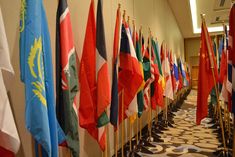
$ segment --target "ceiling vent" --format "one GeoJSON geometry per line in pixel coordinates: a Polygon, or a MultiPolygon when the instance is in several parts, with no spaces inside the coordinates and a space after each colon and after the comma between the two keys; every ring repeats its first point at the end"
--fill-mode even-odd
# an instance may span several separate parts
{"type": "Polygon", "coordinates": [[[231,3],[231,1],[229,0],[214,0],[214,11],[225,10],[230,9],[231,3]]]}

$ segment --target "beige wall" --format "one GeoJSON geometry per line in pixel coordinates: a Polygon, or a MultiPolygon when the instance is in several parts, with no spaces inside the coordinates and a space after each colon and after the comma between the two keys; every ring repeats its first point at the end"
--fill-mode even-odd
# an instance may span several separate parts
{"type": "Polygon", "coordinates": [[[188,38],[184,40],[185,42],[184,41],[185,49],[185,56],[187,63],[188,61],[190,65],[198,65],[198,57],[195,56],[199,56],[200,46],[200,37],[196,37],[198,38],[188,38]]]}
{"type": "MultiPolygon", "coordinates": [[[[111,62],[113,38],[115,21],[116,11],[118,3],[121,3],[123,9],[127,9],[127,15],[136,20],[137,28],[142,24],[145,37],[147,38],[148,27],[150,27],[155,37],[156,35],[160,44],[164,39],[170,49],[179,56],[181,54],[184,59],[184,41],[174,16],[166,0],[104,0],[104,16],[106,40],[110,75],[111,73],[111,62]]],[[[20,0],[1,0],[0,5],[2,9],[6,32],[9,44],[11,59],[15,71],[15,75],[14,77],[4,72],[6,86],[10,94],[12,106],[20,136],[22,143],[21,151],[18,154],[19,157],[32,157],[32,144],[30,135],[25,128],[24,119],[24,85],[20,82],[19,73],[19,34],[18,29],[20,5],[20,0]]],[[[81,56],[89,6],[89,0],[68,0],[71,13],[73,32],[77,53],[81,56]]],[[[79,128],[81,157],[96,157],[101,156],[98,145],[83,129],[79,128]]],[[[48,20],[50,33],[53,56],[55,51],[55,21],[57,1],[55,0],[44,0],[44,4],[48,20]]],[[[109,143],[110,141],[110,151],[113,152],[113,132],[110,126],[109,143]]],[[[54,59],[52,63],[56,63],[54,59]]],[[[146,115],[144,115],[144,119],[146,119],[146,115]]],[[[97,0],[95,0],[96,4],[97,0]]]]}

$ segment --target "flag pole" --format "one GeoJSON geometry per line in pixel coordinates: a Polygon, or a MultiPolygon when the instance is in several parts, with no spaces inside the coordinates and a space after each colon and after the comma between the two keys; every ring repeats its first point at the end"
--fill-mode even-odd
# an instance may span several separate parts
{"type": "MultiPolygon", "coordinates": [[[[207,36],[208,34],[205,35],[206,41],[206,43],[209,55],[209,58],[211,66],[212,74],[215,87],[217,101],[218,105],[218,109],[219,119],[221,127],[222,135],[222,139],[224,148],[224,152],[228,151],[227,150],[226,145],[224,132],[224,128],[222,118],[220,107],[219,96],[219,94],[216,81],[214,71],[214,60],[212,58],[212,54],[210,46],[208,42],[208,36],[207,36]]],[[[204,31],[205,29],[205,17],[204,19],[205,14],[201,14],[202,23],[204,24],[202,24],[204,31]]]]}
{"type": "MultiPolygon", "coordinates": [[[[142,116],[139,118],[138,116],[139,126],[140,134],[139,138],[141,141],[142,137],[142,116]]],[[[142,48],[142,43],[143,45],[142,40],[142,24],[140,27],[139,34],[139,39],[140,45],[142,48]]],[[[142,51],[142,49],[140,50],[142,51]]],[[[142,53],[143,52],[141,52],[141,53],[142,53]]]]}
{"type": "MultiPolygon", "coordinates": [[[[125,143],[124,139],[125,140],[124,136],[125,132],[124,129],[125,125],[124,114],[124,88],[122,91],[122,112],[121,110],[122,114],[121,112],[122,118],[122,131],[121,129],[122,135],[122,151],[121,149],[122,153],[122,157],[124,157],[124,141],[125,143]]],[[[125,9],[123,12],[123,21],[125,21],[126,11],[125,9]]]]}
{"type": "MultiPolygon", "coordinates": [[[[168,100],[166,96],[165,97],[165,120],[167,128],[168,126],[168,121],[167,123],[168,117],[168,100]]],[[[166,57],[166,53],[167,49],[166,44],[163,45],[165,46],[164,53],[164,57],[166,57]]],[[[166,60],[165,62],[167,62],[166,60]]],[[[165,90],[166,90],[166,89],[165,88],[165,90]]]]}
{"type": "Polygon", "coordinates": [[[106,142],[106,157],[107,157],[111,156],[109,154],[109,146],[111,146],[107,143],[109,143],[109,124],[107,124],[106,127],[106,137],[107,135],[106,142]]]}
{"type": "Polygon", "coordinates": [[[121,112],[122,116],[122,131],[121,129],[122,133],[122,157],[124,157],[124,129],[125,125],[124,121],[125,123],[124,118],[124,88],[122,91],[122,114],[121,112]]]}
{"type": "MultiPolygon", "coordinates": [[[[131,130],[132,132],[132,127],[131,116],[128,118],[129,122],[129,151],[131,152],[132,148],[131,137],[132,135],[131,130]]],[[[128,16],[127,19],[127,23],[130,28],[130,16],[128,16]]]]}
{"type": "Polygon", "coordinates": [[[115,142],[115,157],[119,156],[118,155],[118,130],[115,131],[114,129],[115,138],[114,136],[115,142]]]}
{"type": "MultiPolygon", "coordinates": [[[[226,111],[227,115],[226,113],[227,124],[227,128],[228,134],[229,134],[228,139],[230,139],[231,130],[230,129],[230,115],[228,107],[228,103],[226,103],[226,111]]],[[[227,42],[226,38],[227,28],[225,24],[224,25],[224,20],[223,22],[223,26],[224,32],[223,31],[224,40],[224,46],[226,54],[226,58],[227,56],[227,42]]],[[[235,148],[234,149],[235,151],[235,148]]]]}
{"type": "MultiPolygon", "coordinates": [[[[114,127],[114,132],[115,146],[115,157],[119,156],[118,155],[118,143],[119,139],[118,141],[118,136],[119,128],[118,130],[118,125],[117,123],[117,128],[115,129],[114,127]]],[[[122,4],[118,3],[118,11],[120,14],[121,5],[122,4]]],[[[117,109],[119,110],[119,108],[117,109]]],[[[118,97],[119,97],[119,96],[118,95],[118,97]]],[[[120,111],[118,111],[118,112],[119,112],[120,111]]]]}
{"type": "MultiPolygon", "coordinates": [[[[149,129],[148,127],[149,135],[149,141],[151,141],[151,135],[152,137],[151,132],[151,126],[152,112],[152,108],[151,104],[152,106],[151,101],[151,82],[149,85],[149,99],[148,97],[149,101],[149,108],[150,106],[149,113],[149,125],[148,123],[149,127],[148,125],[149,129]]],[[[149,41],[148,45],[149,49],[149,54],[150,68],[150,74],[151,72],[151,61],[152,63],[151,57],[152,53],[151,55],[151,49],[152,51],[151,46],[151,31],[149,27],[149,41]]]]}
{"type": "MultiPolygon", "coordinates": [[[[135,50],[136,50],[136,31],[135,20],[131,21],[133,22],[133,42],[135,50]]],[[[136,146],[138,143],[138,138],[139,140],[138,135],[138,119],[139,121],[138,112],[137,114],[136,127],[136,146]]]]}

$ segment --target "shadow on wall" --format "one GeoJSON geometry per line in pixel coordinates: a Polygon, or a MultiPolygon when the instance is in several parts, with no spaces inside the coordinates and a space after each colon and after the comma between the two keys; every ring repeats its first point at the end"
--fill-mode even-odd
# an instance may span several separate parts
{"type": "MultiPolygon", "coordinates": [[[[83,154],[85,153],[87,156],[92,157],[100,157],[102,156],[101,152],[99,148],[100,148],[98,144],[94,138],[90,136],[88,132],[86,131],[85,130],[84,136],[84,140],[83,142],[85,143],[80,143],[80,149],[83,149],[84,153],[81,153],[79,154],[83,154]],[[96,149],[98,150],[95,150],[96,149]]],[[[81,140],[80,140],[81,142],[83,141],[81,140]]],[[[81,152],[81,150],[79,151],[81,152]]]]}

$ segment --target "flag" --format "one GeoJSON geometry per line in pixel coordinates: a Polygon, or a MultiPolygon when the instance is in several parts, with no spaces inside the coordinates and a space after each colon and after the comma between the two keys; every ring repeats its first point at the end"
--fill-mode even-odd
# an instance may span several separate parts
{"type": "Polygon", "coordinates": [[[26,127],[32,135],[36,142],[42,146],[42,152],[43,156],[58,157],[58,144],[65,140],[64,134],[57,121],[56,117],[55,108],[55,104],[53,76],[51,49],[49,32],[47,24],[46,15],[44,9],[42,0],[27,0],[21,2],[20,41],[20,61],[21,79],[25,86],[25,91],[26,109],[25,111],[26,127]]]}
{"type": "MultiPolygon", "coordinates": [[[[156,101],[155,98],[153,102],[153,99],[155,87],[153,82],[155,81],[155,71],[156,69],[154,63],[152,59],[153,58],[152,47],[150,43],[151,42],[148,38],[148,45],[144,52],[144,56],[143,60],[144,66],[143,65],[144,73],[144,78],[146,82],[144,88],[145,107],[147,110],[150,106],[152,108],[156,108],[156,101]],[[151,51],[151,55],[150,53],[151,51]]],[[[158,75],[157,77],[159,77],[158,75]]]]}
{"type": "Polygon", "coordinates": [[[113,71],[112,78],[112,86],[111,99],[110,116],[110,123],[114,126],[116,127],[118,123],[118,112],[119,114],[118,107],[119,102],[118,97],[118,76],[117,71],[118,57],[120,49],[121,24],[121,15],[120,8],[118,8],[117,11],[116,17],[116,21],[114,35],[113,52],[113,58],[112,62],[113,68],[112,66],[113,71]]]}
{"type": "Polygon", "coordinates": [[[173,91],[175,94],[176,87],[176,83],[174,71],[174,62],[173,57],[172,50],[171,50],[168,57],[169,57],[170,69],[171,77],[172,81],[172,85],[173,91]]]}
{"type": "Polygon", "coordinates": [[[97,14],[97,18],[96,22],[97,26],[96,31],[96,59],[96,66],[97,72],[96,70],[97,86],[97,114],[98,120],[97,124],[98,130],[98,140],[100,147],[103,152],[106,148],[105,149],[106,138],[106,132],[105,125],[108,124],[109,120],[106,111],[106,109],[110,103],[111,99],[110,90],[110,82],[108,72],[108,68],[106,50],[105,37],[104,28],[103,17],[102,8],[103,2],[102,0],[98,0],[97,14]]]}
{"type": "Polygon", "coordinates": [[[131,37],[131,36],[128,25],[124,22],[122,25],[121,34],[120,56],[120,61],[119,72],[118,77],[119,75],[118,85],[118,89],[119,93],[121,92],[119,99],[120,101],[121,99],[123,95],[124,99],[124,104],[120,102],[119,103],[119,112],[122,108],[122,104],[124,106],[124,109],[125,113],[123,118],[122,115],[120,111],[119,113],[119,124],[127,116],[129,117],[134,115],[138,112],[137,105],[137,100],[136,95],[143,81],[142,73],[141,72],[139,63],[137,59],[136,54],[131,37]]]}
{"type": "Polygon", "coordinates": [[[96,70],[96,26],[95,22],[94,5],[94,0],[91,0],[88,17],[85,36],[83,48],[82,56],[80,64],[79,78],[80,84],[80,96],[79,117],[79,123],[81,127],[87,130],[92,137],[98,141],[98,136],[97,119],[98,121],[97,112],[97,101],[96,70]]]}
{"type": "Polygon", "coordinates": [[[212,88],[214,87],[215,83],[213,79],[212,70],[212,66],[214,71],[215,76],[215,80],[218,81],[218,74],[217,67],[212,46],[212,42],[206,27],[205,22],[205,21],[202,22],[201,31],[201,39],[200,52],[199,65],[198,84],[197,103],[196,120],[196,124],[199,125],[202,119],[206,117],[208,113],[208,95],[209,95],[212,88]]]}
{"type": "Polygon", "coordinates": [[[155,79],[153,85],[154,87],[152,91],[154,96],[154,98],[152,100],[153,105],[155,102],[155,107],[152,109],[156,109],[156,105],[157,106],[163,107],[164,103],[163,99],[164,83],[164,76],[163,78],[161,63],[160,64],[159,50],[158,43],[151,39],[152,44],[152,48],[153,56],[152,58],[154,62],[155,72],[155,79]]]}
{"type": "Polygon", "coordinates": [[[187,87],[186,75],[185,66],[184,68],[184,63],[182,61],[181,56],[179,59],[179,66],[181,73],[183,81],[182,79],[183,83],[184,88],[186,85],[187,87]]]}
{"type": "MultiPolygon", "coordinates": [[[[144,109],[144,92],[143,90],[145,83],[144,79],[143,80],[140,90],[137,95],[138,112],[138,117],[141,117],[142,114],[144,109]]],[[[142,73],[142,77],[144,78],[144,74],[143,67],[143,59],[141,51],[141,47],[138,34],[136,31],[135,35],[136,34],[135,36],[136,40],[135,39],[136,45],[136,55],[140,64],[140,69],[142,73]]]]}
{"type": "Polygon", "coordinates": [[[174,65],[173,69],[174,71],[174,75],[176,83],[175,92],[174,90],[175,94],[178,90],[179,86],[179,77],[178,66],[176,56],[174,53],[173,57],[174,63],[173,67],[174,65]]]}
{"type": "Polygon", "coordinates": [[[143,58],[143,62],[144,78],[145,82],[144,91],[144,105],[145,109],[148,109],[150,105],[151,100],[150,93],[150,88],[151,84],[154,80],[153,76],[155,75],[151,75],[151,64],[149,58],[148,48],[147,47],[144,51],[143,56],[144,56],[143,58]]]}
{"type": "Polygon", "coordinates": [[[0,7],[0,59],[0,105],[0,140],[0,156],[8,157],[13,156],[18,152],[20,145],[20,141],[12,111],[10,105],[9,99],[8,98],[7,93],[2,74],[2,70],[4,70],[14,74],[14,71],[11,64],[10,59],[9,50],[4,25],[1,9],[0,7]]]}
{"type": "Polygon", "coordinates": [[[145,47],[144,38],[141,32],[141,31],[140,29],[140,34],[139,32],[141,39],[140,38],[141,53],[142,51],[143,64],[144,78],[145,84],[143,89],[144,101],[144,108],[147,110],[149,107],[150,100],[149,102],[150,98],[151,100],[150,95],[150,86],[153,81],[153,79],[151,77],[151,73],[150,69],[151,69],[148,52],[148,48],[145,47]]]}
{"type": "Polygon", "coordinates": [[[166,45],[163,43],[161,46],[162,67],[164,77],[165,81],[165,89],[163,95],[168,98],[172,100],[174,99],[173,96],[173,92],[172,81],[171,77],[170,68],[169,61],[167,53],[166,45]]]}
{"type": "Polygon", "coordinates": [[[232,112],[235,113],[235,29],[235,5],[234,3],[230,11],[229,20],[229,41],[228,54],[229,52],[228,59],[228,88],[231,94],[232,100],[232,112]]]}
{"type": "Polygon", "coordinates": [[[184,67],[181,57],[179,59],[179,65],[182,75],[183,78],[186,78],[185,68],[184,67]]]}
{"type": "Polygon", "coordinates": [[[180,68],[178,68],[179,81],[178,90],[181,90],[183,87],[183,79],[180,68]]]}
{"type": "Polygon", "coordinates": [[[228,93],[226,85],[227,83],[226,84],[227,78],[227,54],[226,49],[224,49],[221,55],[220,70],[219,77],[219,81],[222,86],[222,89],[220,95],[220,100],[225,101],[223,102],[228,102],[228,93]]]}
{"type": "Polygon", "coordinates": [[[57,11],[56,32],[56,105],[57,117],[60,124],[66,136],[66,141],[74,157],[79,156],[79,142],[78,125],[78,121],[76,101],[76,95],[78,91],[78,81],[77,60],[73,36],[69,9],[67,4],[67,0],[59,0],[57,11]]]}

